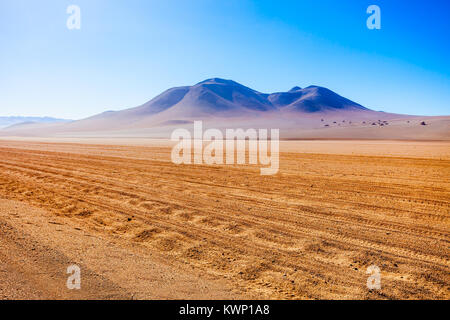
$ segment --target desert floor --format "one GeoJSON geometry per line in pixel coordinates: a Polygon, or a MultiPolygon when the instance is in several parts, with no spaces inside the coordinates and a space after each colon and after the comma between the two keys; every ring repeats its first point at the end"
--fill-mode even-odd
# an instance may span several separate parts
{"type": "Polygon", "coordinates": [[[204,299],[450,299],[450,142],[354,141],[282,141],[279,174],[272,176],[260,176],[258,166],[242,165],[236,166],[176,165],[170,161],[171,146],[165,141],[76,140],[46,141],[19,139],[0,140],[0,299],[171,299],[175,298],[204,299]],[[73,263],[81,267],[81,290],[68,290],[66,268],[73,263]],[[372,264],[381,269],[381,290],[368,290],[366,270],[372,264]]]}

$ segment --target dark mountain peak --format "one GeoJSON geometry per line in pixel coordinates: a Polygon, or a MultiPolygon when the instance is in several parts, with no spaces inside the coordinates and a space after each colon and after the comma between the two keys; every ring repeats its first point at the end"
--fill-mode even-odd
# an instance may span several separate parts
{"type": "Polygon", "coordinates": [[[220,111],[233,110],[241,109],[243,111],[253,110],[266,111],[274,108],[271,103],[267,99],[267,95],[254,90],[232,80],[228,80],[219,78],[212,78],[203,81],[192,87],[191,86],[189,97],[194,100],[190,102],[191,104],[195,103],[199,105],[204,105],[205,101],[211,105],[215,103],[220,111]]]}
{"type": "Polygon", "coordinates": [[[198,83],[195,85],[211,84],[230,85],[235,85],[242,86],[242,85],[232,80],[230,80],[219,78],[209,78],[198,83]]]}
{"type": "Polygon", "coordinates": [[[292,88],[290,91],[286,92],[272,93],[268,98],[271,103],[279,109],[293,111],[310,113],[317,112],[323,112],[337,110],[346,110],[367,109],[352,101],[341,96],[329,89],[315,85],[311,85],[303,89],[296,87],[292,88]]]}
{"type": "Polygon", "coordinates": [[[210,89],[214,91],[235,91],[246,92],[252,94],[265,95],[252,89],[237,82],[236,81],[218,78],[211,78],[198,83],[190,88],[192,89],[198,87],[202,87],[210,89]]]}
{"type": "Polygon", "coordinates": [[[283,107],[292,103],[301,98],[304,93],[303,93],[302,89],[298,90],[291,90],[288,92],[281,92],[273,93],[268,96],[268,100],[275,106],[278,108],[283,107]]]}
{"type": "Polygon", "coordinates": [[[366,108],[348,99],[341,96],[329,89],[321,86],[312,85],[298,91],[302,93],[301,98],[290,104],[287,109],[295,111],[306,112],[310,113],[313,112],[320,112],[342,110],[367,110],[366,108]]]}
{"type": "Polygon", "coordinates": [[[331,96],[334,98],[340,97],[338,94],[331,90],[327,88],[319,86],[313,85],[312,85],[302,89],[302,90],[305,95],[307,94],[311,95],[324,96],[331,96]]]}

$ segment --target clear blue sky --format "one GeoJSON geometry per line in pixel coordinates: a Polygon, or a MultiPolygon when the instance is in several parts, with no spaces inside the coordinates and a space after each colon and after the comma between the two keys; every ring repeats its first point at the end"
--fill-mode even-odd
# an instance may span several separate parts
{"type": "Polygon", "coordinates": [[[108,110],[117,110],[142,104],[169,87],[194,84],[207,78],[220,77],[234,80],[262,92],[285,91],[296,85],[303,87],[314,84],[327,87],[369,108],[391,112],[433,115],[450,114],[450,1],[382,0],[311,1],[189,0],[127,0],[0,0],[0,115],[52,116],[78,119],[108,110]],[[367,6],[375,4],[381,8],[381,30],[370,30],[366,28],[367,6]],[[81,7],[81,30],[68,30],[66,9],[71,3],[81,7]]]}

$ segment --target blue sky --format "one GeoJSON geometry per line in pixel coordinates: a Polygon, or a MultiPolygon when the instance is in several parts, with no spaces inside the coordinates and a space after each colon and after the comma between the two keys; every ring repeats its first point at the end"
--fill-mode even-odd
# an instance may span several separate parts
{"type": "Polygon", "coordinates": [[[108,110],[117,110],[140,105],[170,87],[194,84],[207,78],[216,77],[232,79],[261,92],[287,91],[294,86],[318,85],[327,87],[371,109],[400,113],[434,115],[450,114],[450,32],[450,1],[385,0],[309,1],[192,0],[188,1],[156,0],[0,0],[0,115],[52,116],[78,119],[108,110]],[[381,30],[370,30],[366,27],[367,7],[376,3],[381,9],[381,30]],[[70,30],[66,28],[67,8],[72,3],[81,8],[81,30],[70,30]]]}

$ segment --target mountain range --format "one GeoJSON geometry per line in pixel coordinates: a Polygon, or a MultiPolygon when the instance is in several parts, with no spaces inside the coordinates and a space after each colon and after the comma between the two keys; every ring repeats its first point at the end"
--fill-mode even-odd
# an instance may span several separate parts
{"type": "Polygon", "coordinates": [[[231,80],[211,78],[190,86],[173,87],[140,106],[119,111],[109,111],[81,120],[63,123],[21,125],[17,128],[13,127],[1,130],[0,135],[26,135],[77,136],[102,136],[106,137],[129,136],[167,138],[175,128],[183,127],[190,128],[194,120],[202,120],[206,126],[221,129],[237,127],[244,128],[279,128],[281,137],[286,138],[367,138],[432,139],[450,135],[448,117],[429,117],[393,114],[369,109],[324,87],[310,86],[303,88],[296,86],[286,92],[262,93],[231,80]],[[422,122],[426,118],[430,125],[425,129],[425,124],[417,128],[418,121],[422,122]]]}
{"type": "Polygon", "coordinates": [[[242,85],[234,81],[217,78],[211,78],[192,86],[175,87],[167,90],[148,102],[140,106],[116,112],[108,112],[93,117],[88,120],[104,118],[115,119],[131,119],[138,122],[146,121],[150,117],[154,119],[170,121],[216,117],[230,118],[237,117],[253,117],[271,113],[282,112],[313,113],[321,113],[337,111],[367,111],[368,109],[325,88],[316,86],[310,86],[306,88],[295,87],[287,92],[280,92],[269,94],[259,92],[242,85]]]}
{"type": "Polygon", "coordinates": [[[0,128],[4,128],[12,126],[24,124],[45,123],[67,122],[71,120],[54,118],[50,117],[31,117],[15,116],[1,117],[0,115],[0,128]]]}

